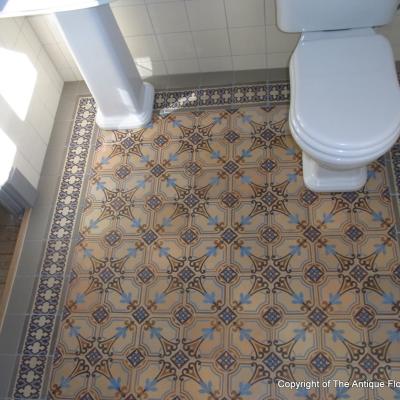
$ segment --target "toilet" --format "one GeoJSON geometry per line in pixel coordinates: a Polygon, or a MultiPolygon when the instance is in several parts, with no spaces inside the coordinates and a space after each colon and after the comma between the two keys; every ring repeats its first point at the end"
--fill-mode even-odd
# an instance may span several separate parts
{"type": "Polygon", "coordinates": [[[276,0],[278,25],[283,32],[302,32],[299,42],[291,57],[290,64],[291,97],[289,117],[289,125],[293,136],[303,153],[303,172],[305,185],[311,190],[318,192],[340,192],[360,190],[367,182],[367,165],[387,152],[398,139],[400,132],[400,91],[392,49],[387,39],[374,31],[373,27],[388,24],[394,15],[400,0],[276,0]]]}

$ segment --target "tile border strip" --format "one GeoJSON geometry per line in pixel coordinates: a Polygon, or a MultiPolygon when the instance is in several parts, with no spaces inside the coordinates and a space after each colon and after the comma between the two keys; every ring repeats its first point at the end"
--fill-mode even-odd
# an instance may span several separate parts
{"type": "Polygon", "coordinates": [[[154,100],[154,110],[173,111],[180,109],[203,108],[207,108],[219,106],[237,106],[257,104],[261,103],[286,104],[290,101],[290,83],[287,81],[262,84],[257,84],[230,86],[222,86],[190,89],[157,91],[154,100]]]}
{"type": "Polygon", "coordinates": [[[39,279],[35,290],[33,303],[21,352],[21,357],[16,374],[13,392],[13,399],[39,399],[41,394],[46,366],[52,341],[63,286],[68,257],[71,247],[76,219],[89,152],[92,136],[95,131],[95,119],[96,111],[94,99],[90,97],[81,97],[78,101],[78,106],[75,112],[73,126],[59,187],[55,206],[47,239],[45,251],[42,259],[39,279]]]}
{"type": "MultiPolygon", "coordinates": [[[[40,271],[40,276],[35,292],[26,332],[22,344],[21,356],[12,388],[12,399],[39,399],[42,392],[50,349],[55,330],[58,311],[63,292],[64,279],[76,221],[78,205],[81,197],[84,177],[86,171],[91,140],[95,129],[96,106],[93,97],[79,97],[70,139],[49,232],[40,271]]],[[[287,104],[290,97],[290,82],[275,82],[272,83],[176,90],[157,91],[155,96],[154,111],[169,112],[180,109],[206,108],[224,106],[258,105],[262,103],[287,104]]]]}
{"type": "MultiPolygon", "coordinates": [[[[390,186],[392,201],[396,215],[397,219],[396,227],[397,235],[400,238],[400,138],[396,143],[391,149],[388,153],[388,165],[390,177],[391,183],[390,181],[391,187],[390,186]]],[[[400,240],[399,241],[400,246],[400,240]]]]}

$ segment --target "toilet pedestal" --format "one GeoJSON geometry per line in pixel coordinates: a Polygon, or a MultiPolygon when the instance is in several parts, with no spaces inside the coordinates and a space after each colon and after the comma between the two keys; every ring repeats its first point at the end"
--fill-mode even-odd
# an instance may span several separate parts
{"type": "Polygon", "coordinates": [[[56,12],[55,16],[64,35],[65,39],[86,82],[96,102],[98,111],[96,121],[101,128],[108,129],[126,129],[142,127],[150,122],[152,116],[154,95],[154,88],[149,84],[143,82],[111,10],[108,4],[90,8],[70,11],[56,12]]]}
{"type": "Polygon", "coordinates": [[[305,185],[311,190],[317,192],[343,192],[356,191],[362,188],[365,184],[367,180],[367,167],[363,167],[347,170],[337,170],[329,169],[320,165],[305,153],[302,153],[303,161],[303,176],[305,185]]]}

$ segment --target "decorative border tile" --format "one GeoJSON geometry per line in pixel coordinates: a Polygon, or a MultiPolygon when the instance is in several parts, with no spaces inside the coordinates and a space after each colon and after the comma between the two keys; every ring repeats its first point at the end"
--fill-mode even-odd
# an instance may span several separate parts
{"type": "Polygon", "coordinates": [[[71,247],[75,222],[82,189],[83,181],[89,153],[90,144],[95,126],[95,118],[96,112],[94,100],[89,97],[84,97],[79,100],[63,171],[49,233],[41,267],[40,276],[23,345],[21,358],[15,379],[14,398],[35,399],[40,398],[46,367],[60,303],[68,257],[71,247]]]}
{"type": "MultiPolygon", "coordinates": [[[[39,399],[42,391],[46,369],[46,362],[50,356],[50,349],[56,325],[56,321],[62,295],[68,258],[72,245],[72,235],[76,221],[78,205],[82,191],[83,181],[88,159],[91,139],[94,132],[96,111],[94,99],[90,97],[81,97],[78,104],[71,137],[53,215],[46,248],[41,267],[41,274],[36,291],[26,334],[23,342],[21,359],[17,371],[13,391],[13,399],[39,399]]],[[[156,93],[154,107],[155,111],[169,112],[175,109],[204,108],[232,105],[238,106],[265,103],[281,104],[290,101],[289,82],[276,82],[269,84],[230,86],[190,89],[175,91],[160,91],[156,93]]]]}
{"type": "Polygon", "coordinates": [[[248,85],[215,87],[191,89],[175,91],[160,91],[156,93],[154,104],[154,110],[172,111],[178,109],[187,109],[201,107],[210,108],[208,107],[243,105],[259,104],[261,102],[280,104],[288,103],[290,99],[290,86],[289,82],[273,82],[275,83],[248,85]]]}
{"type": "Polygon", "coordinates": [[[393,198],[393,203],[397,218],[396,228],[398,237],[400,234],[400,138],[388,154],[388,162],[391,191],[391,194],[393,198]]]}
{"type": "Polygon", "coordinates": [[[391,158],[393,171],[395,187],[396,193],[392,193],[398,195],[399,195],[400,191],[400,144],[398,143],[397,143],[392,147],[391,152],[391,158]]]}

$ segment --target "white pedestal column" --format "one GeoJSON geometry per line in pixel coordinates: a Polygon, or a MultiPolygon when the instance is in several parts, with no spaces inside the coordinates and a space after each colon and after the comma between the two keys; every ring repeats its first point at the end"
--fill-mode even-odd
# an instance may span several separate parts
{"type": "Polygon", "coordinates": [[[143,82],[111,10],[108,4],[86,9],[55,13],[56,18],[79,68],[96,102],[98,108],[96,122],[102,129],[126,129],[142,127],[151,120],[154,96],[154,88],[149,84],[143,82]]]}

